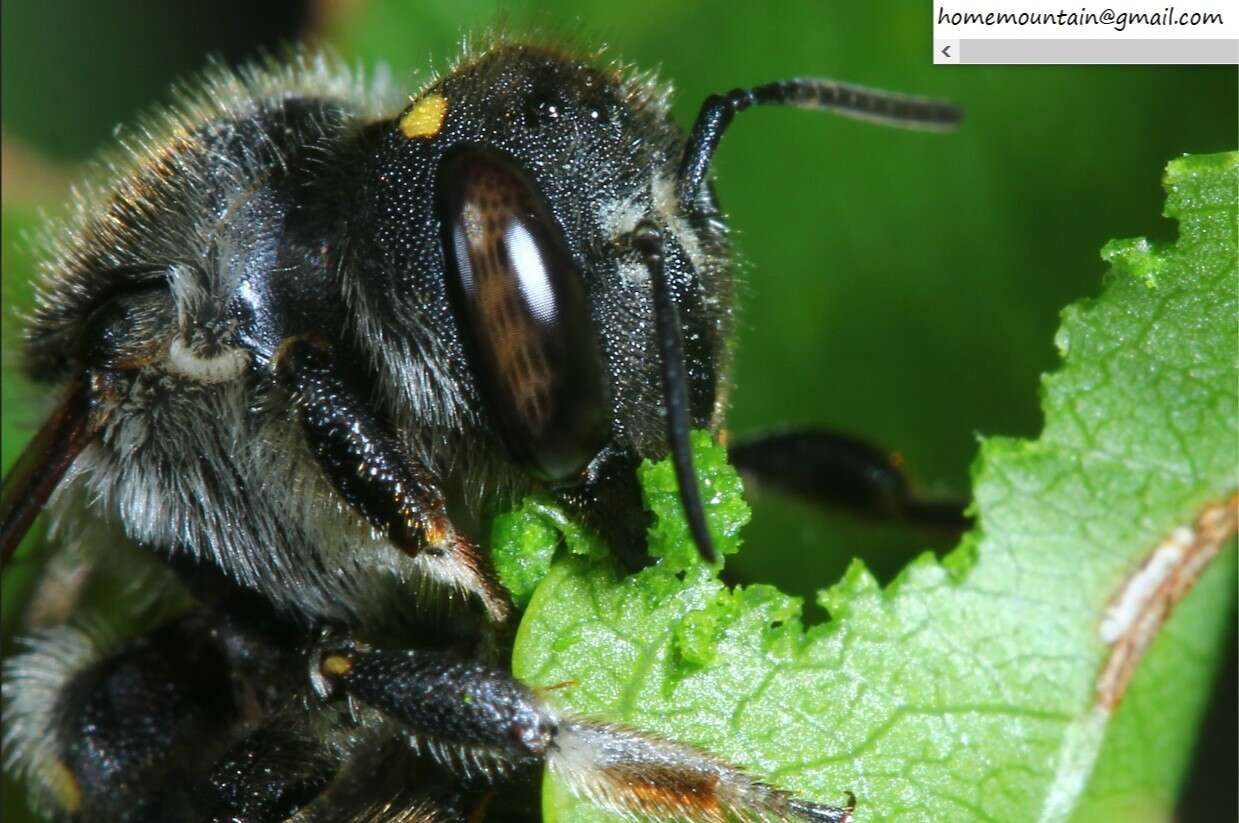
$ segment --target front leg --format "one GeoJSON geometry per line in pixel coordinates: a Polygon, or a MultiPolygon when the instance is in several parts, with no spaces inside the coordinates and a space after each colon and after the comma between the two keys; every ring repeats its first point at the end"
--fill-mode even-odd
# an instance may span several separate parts
{"type": "Polygon", "coordinates": [[[546,766],[562,778],[573,792],[625,817],[691,821],[755,819],[850,822],[852,807],[832,807],[798,799],[695,747],[654,737],[622,726],[597,722],[557,712],[541,695],[519,683],[503,670],[436,652],[409,650],[378,650],[348,643],[325,647],[318,660],[314,686],[322,697],[343,696],[401,724],[416,746],[424,748],[450,768],[492,777],[514,770],[546,766]]]}
{"type": "Polygon", "coordinates": [[[509,598],[495,578],[485,557],[468,540],[457,532],[447,516],[443,496],[427,470],[406,454],[393,434],[378,422],[376,414],[350,386],[327,344],[301,335],[285,340],[275,356],[276,381],[293,397],[303,429],[313,453],[328,479],[346,502],[398,548],[419,561],[428,575],[477,596],[494,622],[504,622],[512,612],[509,598]]]}
{"type": "Polygon", "coordinates": [[[599,534],[615,556],[629,572],[634,572],[654,562],[646,549],[648,531],[653,524],[653,516],[644,507],[637,472],[638,459],[630,453],[614,447],[608,447],[592,463],[582,484],[553,490],[557,500],[566,507],[572,516],[599,534]]]}

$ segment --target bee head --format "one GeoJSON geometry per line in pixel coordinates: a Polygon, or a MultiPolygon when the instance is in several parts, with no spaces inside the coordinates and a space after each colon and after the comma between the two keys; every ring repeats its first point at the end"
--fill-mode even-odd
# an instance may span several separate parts
{"type": "Polygon", "coordinates": [[[655,84],[540,48],[506,45],[484,53],[423,90],[397,118],[381,125],[363,209],[373,244],[361,255],[372,264],[359,286],[386,319],[386,332],[413,342],[408,348],[446,352],[461,399],[474,407],[511,463],[552,488],[572,489],[597,474],[598,460],[620,457],[628,463],[686,450],[689,429],[716,425],[731,313],[726,235],[709,193],[682,208],[676,184],[686,139],[665,111],[665,93],[655,84]]]}

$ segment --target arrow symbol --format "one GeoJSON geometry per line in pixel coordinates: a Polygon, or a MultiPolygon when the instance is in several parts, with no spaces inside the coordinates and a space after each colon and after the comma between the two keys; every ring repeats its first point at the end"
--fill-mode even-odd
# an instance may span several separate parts
{"type": "Polygon", "coordinates": [[[940,53],[945,57],[950,57],[949,50],[951,46],[949,44],[944,46],[940,53]]]}

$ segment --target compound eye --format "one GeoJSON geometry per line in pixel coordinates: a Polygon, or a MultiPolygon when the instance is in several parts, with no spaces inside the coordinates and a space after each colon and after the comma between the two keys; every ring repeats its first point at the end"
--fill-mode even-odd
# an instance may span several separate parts
{"type": "Polygon", "coordinates": [[[533,474],[547,481],[564,481],[580,473],[609,438],[609,404],[599,346],[591,319],[584,280],[569,254],[564,237],[537,187],[512,159],[491,149],[473,147],[454,151],[441,162],[437,180],[437,202],[452,306],[482,398],[510,453],[533,474]]]}

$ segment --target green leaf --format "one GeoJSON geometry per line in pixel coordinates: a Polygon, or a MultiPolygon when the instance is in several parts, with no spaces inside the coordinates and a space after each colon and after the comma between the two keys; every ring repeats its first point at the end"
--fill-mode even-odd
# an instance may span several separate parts
{"type": "MultiPolygon", "coordinates": [[[[1237,397],[1236,252],[1238,153],[1176,160],[1167,171],[1168,214],[1180,222],[1178,242],[1159,249],[1142,240],[1110,243],[1103,254],[1112,265],[1101,296],[1066,309],[1056,341],[1065,363],[1043,382],[1044,431],[1037,440],[988,439],[974,468],[975,530],[942,562],[926,553],[883,589],[860,561],[818,598],[832,619],[805,629],[798,601],[766,586],[728,589],[705,567],[685,562],[690,548],[665,508],[650,539],[663,562],[626,578],[605,558],[558,556],[533,594],[517,637],[513,663],[517,677],[534,686],[572,683],[549,694],[562,707],[700,745],[812,799],[836,803],[855,791],[858,819],[1042,820],[1093,819],[1137,806],[1159,818],[1168,814],[1188,760],[1234,598],[1237,397]],[[1164,624],[1159,609],[1175,606],[1175,590],[1191,594],[1164,624]],[[1199,580],[1188,559],[1204,564],[1199,580]]],[[[550,820],[608,820],[570,797],[548,777],[544,802],[550,820]]]]}

